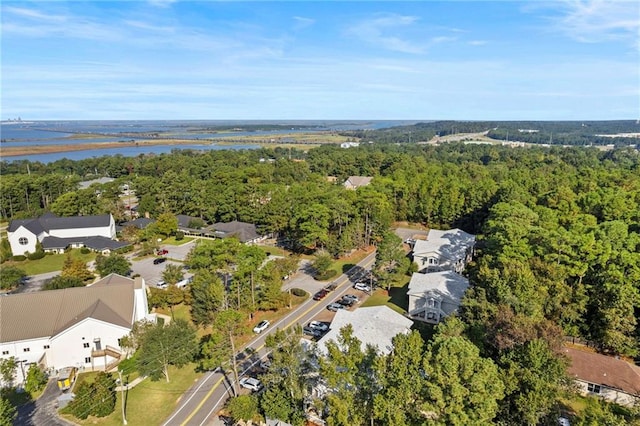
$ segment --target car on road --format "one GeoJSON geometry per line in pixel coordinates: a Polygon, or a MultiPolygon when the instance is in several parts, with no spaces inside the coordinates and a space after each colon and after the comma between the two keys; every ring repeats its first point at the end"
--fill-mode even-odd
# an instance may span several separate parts
{"type": "Polygon", "coordinates": [[[153,260],[153,264],[156,265],[163,263],[167,260],[166,258],[162,257],[158,257],[153,260]]]}
{"type": "Polygon", "coordinates": [[[268,320],[261,320],[253,329],[253,331],[258,334],[265,330],[269,327],[270,323],[268,320]]]}
{"type": "Polygon", "coordinates": [[[168,250],[166,249],[158,249],[156,253],[159,256],[167,255],[168,254],[168,250]]]}
{"type": "Polygon", "coordinates": [[[324,287],[323,291],[329,292],[334,291],[337,287],[338,286],[334,283],[333,283],[324,287]]]}
{"type": "Polygon", "coordinates": [[[318,301],[323,299],[328,293],[324,290],[320,290],[314,294],[313,299],[318,301]]]}
{"type": "Polygon", "coordinates": [[[242,387],[253,391],[256,392],[262,389],[262,383],[258,379],[251,377],[242,377],[239,382],[240,386],[242,387]]]}
{"type": "Polygon", "coordinates": [[[354,289],[366,292],[371,292],[371,288],[370,286],[366,284],[361,282],[356,282],[353,287],[354,289]]]}
{"type": "Polygon", "coordinates": [[[337,301],[327,305],[327,309],[331,311],[336,312],[341,309],[344,309],[344,306],[337,301]]]}
{"type": "Polygon", "coordinates": [[[329,330],[329,326],[325,323],[318,321],[311,321],[307,326],[318,330],[322,332],[325,332],[329,330]]]}
{"type": "Polygon", "coordinates": [[[303,329],[303,334],[306,335],[313,337],[319,337],[323,334],[322,333],[320,330],[307,326],[305,326],[303,329]]]}

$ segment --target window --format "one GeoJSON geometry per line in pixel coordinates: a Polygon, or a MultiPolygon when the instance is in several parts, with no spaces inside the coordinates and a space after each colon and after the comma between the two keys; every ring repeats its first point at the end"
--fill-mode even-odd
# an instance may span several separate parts
{"type": "Polygon", "coordinates": [[[89,357],[85,357],[85,363],[91,363],[91,358],[89,357]]]}
{"type": "Polygon", "coordinates": [[[23,352],[30,352],[30,348],[26,347],[28,348],[23,348],[23,352]]]}
{"type": "Polygon", "coordinates": [[[50,348],[50,345],[44,345],[44,348],[45,350],[50,348]]]}
{"type": "Polygon", "coordinates": [[[9,353],[9,351],[2,351],[2,355],[8,355],[9,353]]]}
{"type": "Polygon", "coordinates": [[[28,239],[25,237],[20,237],[18,241],[20,245],[27,245],[28,243],[28,239]]]}
{"type": "Polygon", "coordinates": [[[601,386],[596,384],[588,383],[588,391],[594,393],[599,394],[601,391],[601,386]]]}
{"type": "Polygon", "coordinates": [[[90,344],[88,343],[83,343],[83,347],[85,348],[89,348],[90,346],[90,344]]]}

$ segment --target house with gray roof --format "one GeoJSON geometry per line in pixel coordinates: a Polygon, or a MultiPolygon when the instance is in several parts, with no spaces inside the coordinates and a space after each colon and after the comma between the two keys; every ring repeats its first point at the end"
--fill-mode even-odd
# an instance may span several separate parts
{"type": "Polygon", "coordinates": [[[343,185],[346,189],[355,190],[360,187],[369,185],[374,177],[358,176],[349,176],[345,181],[343,185]]]}
{"type": "Polygon", "coordinates": [[[46,213],[38,218],[22,220],[12,220],[6,230],[13,255],[22,255],[35,252],[37,242],[41,243],[45,251],[56,252],[63,252],[66,247],[88,247],[97,251],[107,252],[128,245],[115,241],[116,231],[114,217],[109,213],[101,215],[66,217],[59,217],[51,213],[46,213]]]}
{"type": "Polygon", "coordinates": [[[217,223],[212,226],[215,237],[222,238],[235,237],[243,243],[256,243],[265,238],[258,233],[255,225],[250,223],[235,221],[225,223],[217,223]]]}
{"type": "Polygon", "coordinates": [[[119,340],[128,334],[137,321],[154,319],[149,313],[145,281],[140,277],[133,279],[115,274],[111,274],[89,286],[9,295],[0,298],[0,358],[17,357],[22,367],[16,373],[18,383],[23,380],[22,369],[26,372],[29,364],[35,363],[51,370],[58,370],[67,367],[76,367],[80,369],[104,369],[120,360],[123,351],[119,340]]]}
{"type": "Polygon", "coordinates": [[[412,320],[386,306],[377,306],[373,307],[361,307],[352,311],[341,309],[337,311],[331,324],[330,329],[317,343],[317,348],[321,354],[327,354],[326,343],[331,340],[337,342],[341,329],[347,325],[351,325],[353,330],[353,336],[360,340],[363,351],[369,345],[375,347],[380,354],[389,354],[393,348],[392,339],[399,334],[408,334],[413,324],[412,320]]]}
{"type": "Polygon", "coordinates": [[[408,315],[413,319],[434,324],[438,324],[443,318],[452,314],[458,309],[465,292],[469,286],[469,280],[461,275],[453,271],[444,271],[423,274],[421,273],[414,273],[409,283],[407,295],[408,297],[408,315]]]}
{"type": "Polygon", "coordinates": [[[416,240],[412,252],[413,261],[417,264],[419,272],[433,272],[451,270],[461,274],[467,263],[471,261],[475,242],[475,236],[466,232],[456,228],[457,229],[443,230],[430,229],[427,236],[426,240],[416,240]]]}

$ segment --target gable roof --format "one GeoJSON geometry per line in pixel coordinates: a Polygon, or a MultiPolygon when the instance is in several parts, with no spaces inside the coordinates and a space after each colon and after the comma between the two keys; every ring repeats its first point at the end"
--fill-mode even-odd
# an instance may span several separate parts
{"type": "Polygon", "coordinates": [[[82,228],[105,227],[110,225],[111,221],[111,214],[107,213],[102,215],[65,217],[59,217],[51,213],[45,213],[38,218],[23,220],[13,220],[9,225],[8,232],[15,232],[20,226],[24,226],[28,230],[37,235],[45,231],[49,231],[53,229],[73,229],[82,228]]]}
{"type": "Polygon", "coordinates": [[[82,244],[87,247],[94,250],[99,251],[106,250],[104,249],[114,250],[131,245],[131,243],[118,241],[113,240],[102,236],[62,238],[58,237],[48,236],[43,239],[41,243],[44,250],[59,249],[63,249],[73,244],[82,244]]]}
{"type": "Polygon", "coordinates": [[[373,177],[359,176],[349,176],[344,183],[345,186],[351,186],[355,188],[368,185],[372,181],[373,177]]]}
{"type": "Polygon", "coordinates": [[[353,311],[349,311],[344,309],[337,311],[332,322],[329,332],[318,341],[318,348],[322,353],[326,353],[326,344],[329,340],[333,340],[337,342],[340,334],[340,329],[346,325],[351,324],[353,328],[353,336],[359,339],[363,350],[369,345],[376,347],[381,354],[389,354],[393,348],[392,341],[393,337],[401,333],[408,333],[413,323],[413,321],[385,306],[377,306],[375,307],[361,307],[353,311]]]}
{"type": "Polygon", "coordinates": [[[455,261],[466,257],[467,250],[475,245],[475,236],[459,229],[442,230],[430,229],[426,240],[417,240],[413,246],[413,256],[419,256],[431,253],[437,253],[444,257],[455,261]]]}
{"type": "Polygon", "coordinates": [[[424,273],[413,273],[412,277],[409,283],[407,294],[420,297],[428,293],[434,293],[455,303],[459,304],[466,290],[469,286],[469,280],[466,278],[452,271],[441,271],[443,272],[424,273]]]}
{"type": "Polygon", "coordinates": [[[134,280],[116,274],[112,274],[89,286],[11,295],[0,298],[0,343],[2,343],[54,336],[69,327],[87,318],[93,318],[124,327],[132,327],[134,315],[134,280]]]}
{"type": "Polygon", "coordinates": [[[238,238],[241,242],[245,242],[253,240],[259,237],[259,235],[254,224],[236,221],[225,223],[217,223],[212,226],[215,231],[216,236],[223,238],[234,236],[238,238]]]}
{"type": "Polygon", "coordinates": [[[640,396],[640,367],[634,365],[621,359],[568,347],[564,347],[564,353],[569,357],[571,364],[567,370],[569,375],[576,378],[590,383],[604,385],[610,388],[617,389],[634,396],[640,396]]]}

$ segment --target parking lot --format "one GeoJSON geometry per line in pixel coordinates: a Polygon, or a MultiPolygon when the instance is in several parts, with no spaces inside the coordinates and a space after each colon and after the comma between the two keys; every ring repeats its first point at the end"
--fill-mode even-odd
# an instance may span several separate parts
{"type": "MultiPolygon", "coordinates": [[[[183,266],[183,262],[191,249],[195,245],[195,240],[179,246],[167,245],[162,245],[160,248],[168,251],[168,253],[162,256],[168,259],[165,262],[158,264],[153,263],[156,256],[150,257],[135,261],[132,261],[132,274],[139,274],[145,281],[148,286],[156,286],[157,283],[162,280],[162,274],[167,264],[173,264],[183,266]]],[[[185,271],[185,279],[194,274],[186,273],[185,271]]]]}

